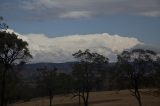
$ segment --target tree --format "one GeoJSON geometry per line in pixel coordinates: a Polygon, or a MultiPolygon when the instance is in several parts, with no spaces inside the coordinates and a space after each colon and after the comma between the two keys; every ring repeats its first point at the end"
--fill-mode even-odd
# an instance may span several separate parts
{"type": "Polygon", "coordinates": [[[72,85],[73,87],[73,80],[70,74],[62,73],[58,73],[57,78],[57,90],[56,90],[58,94],[67,94],[72,92],[72,87],[73,89],[72,85]]]}
{"type": "Polygon", "coordinates": [[[28,47],[28,43],[19,38],[18,37],[16,34],[12,33],[8,33],[5,31],[0,31],[0,59],[1,67],[2,65],[3,69],[1,69],[1,83],[0,87],[1,85],[0,99],[1,97],[0,102],[1,102],[0,106],[4,106],[6,103],[7,105],[6,100],[6,87],[7,73],[12,70],[13,70],[13,66],[18,64],[22,62],[22,61],[26,61],[30,58],[32,57],[29,51],[28,47]]]}
{"type": "Polygon", "coordinates": [[[43,93],[44,93],[44,95],[48,94],[47,95],[49,98],[49,106],[52,106],[52,102],[53,98],[56,93],[56,90],[60,89],[58,88],[58,84],[57,81],[58,83],[57,78],[58,78],[57,75],[57,71],[56,73],[57,69],[58,68],[55,68],[52,70],[47,69],[47,67],[44,68],[36,70],[39,72],[38,79],[38,83],[37,81],[38,85],[38,88],[41,88],[43,93]]]}
{"type": "Polygon", "coordinates": [[[100,77],[100,71],[103,71],[98,68],[98,66],[99,66],[103,64],[108,63],[108,58],[105,57],[97,53],[91,53],[88,49],[84,51],[84,52],[80,50],[72,55],[77,59],[77,63],[76,61],[73,67],[73,70],[72,74],[75,81],[75,86],[76,84],[75,91],[73,97],[79,96],[79,102],[81,97],[82,98],[84,105],[84,106],[88,106],[88,104],[89,94],[91,90],[94,83],[95,83],[96,79],[100,77]]]}
{"type": "Polygon", "coordinates": [[[160,57],[158,55],[155,63],[156,71],[156,73],[155,71],[153,78],[154,76],[155,85],[160,91],[160,82],[159,84],[160,80],[160,57]]]}
{"type": "Polygon", "coordinates": [[[154,60],[156,57],[156,53],[154,51],[148,50],[139,49],[135,49],[131,51],[124,51],[119,55],[117,57],[118,61],[117,63],[119,76],[124,78],[127,81],[129,81],[130,86],[129,88],[133,96],[135,96],[139,104],[139,106],[142,106],[140,91],[139,90],[141,81],[146,77],[152,73],[151,71],[153,67],[154,60]]]}

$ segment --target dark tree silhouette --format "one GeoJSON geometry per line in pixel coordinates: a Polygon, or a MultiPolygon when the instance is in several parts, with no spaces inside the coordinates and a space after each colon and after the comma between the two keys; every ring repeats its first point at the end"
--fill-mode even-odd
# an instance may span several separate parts
{"type": "Polygon", "coordinates": [[[154,77],[155,85],[160,91],[160,82],[159,84],[160,80],[160,57],[158,55],[155,63],[156,71],[153,76],[154,77]]]}
{"type": "MultiPolygon", "coordinates": [[[[139,106],[142,106],[140,91],[139,92],[140,83],[143,79],[143,78],[152,73],[151,70],[152,67],[156,57],[156,53],[154,51],[148,50],[139,49],[135,49],[131,51],[124,51],[119,55],[117,56],[118,60],[118,62],[117,63],[119,76],[124,78],[126,81],[130,81],[128,83],[131,85],[130,90],[133,96],[135,96],[139,104],[139,106]]],[[[118,75],[117,76],[118,78],[118,75]]]]}
{"type": "Polygon", "coordinates": [[[49,106],[52,106],[52,102],[53,98],[56,93],[56,90],[59,89],[58,86],[58,78],[56,70],[57,72],[57,68],[52,69],[54,70],[48,70],[46,67],[44,68],[36,70],[39,72],[37,83],[38,83],[38,87],[42,89],[43,89],[45,94],[44,95],[47,93],[47,95],[49,98],[49,106]]]}
{"type": "Polygon", "coordinates": [[[99,79],[100,71],[102,71],[98,69],[98,65],[102,65],[103,64],[108,63],[108,58],[105,57],[97,53],[91,53],[88,49],[84,51],[84,52],[80,50],[72,55],[77,59],[77,63],[76,61],[73,67],[73,71],[72,74],[75,81],[76,89],[75,87],[75,92],[72,94],[74,94],[73,97],[79,96],[79,104],[80,102],[80,98],[82,98],[84,105],[84,106],[88,106],[88,104],[89,94],[92,88],[92,86],[96,80],[98,77],[99,79]]]}
{"type": "Polygon", "coordinates": [[[28,47],[27,49],[28,44],[27,42],[22,40],[23,39],[18,38],[18,36],[16,34],[12,33],[13,34],[9,33],[8,33],[4,31],[0,31],[0,61],[1,65],[5,68],[1,69],[1,74],[2,72],[1,79],[2,77],[0,88],[1,86],[0,99],[1,97],[0,102],[1,102],[0,106],[4,106],[6,103],[7,105],[6,100],[6,82],[7,78],[6,76],[8,71],[13,69],[12,66],[20,63],[23,61],[28,61],[26,60],[32,57],[32,55],[31,57],[28,47]]]}
{"type": "Polygon", "coordinates": [[[62,73],[58,73],[57,78],[57,88],[56,93],[61,94],[67,94],[72,92],[73,86],[72,88],[73,84],[73,80],[70,74],[62,73]]]}

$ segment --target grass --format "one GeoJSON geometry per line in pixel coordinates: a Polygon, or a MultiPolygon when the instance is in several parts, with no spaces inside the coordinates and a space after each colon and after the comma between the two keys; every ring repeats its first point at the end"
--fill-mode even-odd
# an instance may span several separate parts
{"type": "MultiPolygon", "coordinates": [[[[138,104],[135,98],[136,97],[131,96],[130,92],[128,90],[124,90],[122,91],[117,92],[113,91],[109,91],[95,92],[91,92],[89,100],[89,106],[138,106],[138,104]]],[[[160,106],[160,96],[158,92],[146,90],[142,90],[142,102],[143,106],[160,106]]],[[[71,99],[72,96],[70,95],[64,95],[62,96],[58,95],[60,96],[55,96],[53,100],[53,106],[78,106],[78,98],[75,98],[71,99]]],[[[32,100],[28,102],[20,102],[13,105],[14,106],[49,106],[49,102],[47,98],[37,98],[32,100]]]]}

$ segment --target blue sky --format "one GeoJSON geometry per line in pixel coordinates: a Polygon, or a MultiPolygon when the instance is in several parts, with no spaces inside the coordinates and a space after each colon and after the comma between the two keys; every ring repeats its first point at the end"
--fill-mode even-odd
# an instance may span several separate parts
{"type": "Polygon", "coordinates": [[[135,37],[145,42],[150,43],[159,44],[160,36],[160,29],[159,31],[160,25],[160,1],[158,0],[100,0],[26,0],[1,0],[0,7],[0,15],[4,17],[7,21],[11,28],[18,32],[23,33],[43,33],[48,35],[57,36],[63,36],[73,34],[84,34],[101,33],[105,33],[118,34],[124,36],[128,36],[135,37]]]}
{"type": "MultiPolygon", "coordinates": [[[[100,34],[100,37],[103,38],[103,33],[107,33],[110,35],[106,39],[107,41],[110,36],[114,39],[118,42],[127,38],[131,38],[129,42],[136,41],[135,45],[139,41],[157,47],[160,45],[160,0],[0,0],[0,16],[3,16],[5,20],[8,24],[10,28],[24,36],[32,35],[32,37],[28,37],[29,41],[35,42],[32,39],[39,35],[38,39],[42,39],[42,38],[46,39],[54,37],[64,37],[71,36],[76,34],[81,37],[86,35],[90,35],[84,39],[94,39],[92,35],[100,34]],[[121,38],[125,36],[126,38],[121,38]],[[132,38],[136,38],[134,40],[132,38]],[[119,35],[117,36],[113,35],[119,35]]],[[[56,41],[53,39],[48,42],[56,41]]],[[[114,40],[111,44],[114,44],[114,40]]],[[[70,41],[71,39],[67,40],[70,41]]]]}
{"type": "Polygon", "coordinates": [[[89,19],[73,20],[62,20],[42,21],[43,22],[35,21],[37,22],[10,21],[8,22],[11,28],[12,28],[16,31],[23,34],[32,33],[43,33],[51,37],[63,36],[67,35],[78,34],[86,34],[103,33],[118,34],[122,36],[136,37],[137,38],[141,41],[145,42],[146,43],[156,44],[160,44],[160,18],[151,17],[129,16],[106,16],[108,17],[100,18],[89,19]]]}

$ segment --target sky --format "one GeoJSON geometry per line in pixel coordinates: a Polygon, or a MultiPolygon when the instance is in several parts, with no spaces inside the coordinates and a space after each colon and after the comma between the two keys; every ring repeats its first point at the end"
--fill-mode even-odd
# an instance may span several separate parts
{"type": "Polygon", "coordinates": [[[79,49],[83,49],[90,48],[94,51],[99,52],[105,55],[106,54],[113,60],[114,60],[116,52],[132,48],[138,45],[143,45],[143,47],[149,46],[150,49],[151,47],[158,48],[160,44],[160,0],[0,0],[0,16],[2,16],[11,29],[29,42],[29,47],[31,51],[35,58],[33,61],[36,62],[41,62],[44,60],[47,62],[64,62],[68,60],[73,60],[70,54],[74,52],[79,49]],[[46,58],[45,54],[49,54],[46,58]],[[67,53],[64,52],[67,51],[67,53]]]}

